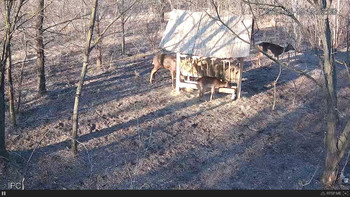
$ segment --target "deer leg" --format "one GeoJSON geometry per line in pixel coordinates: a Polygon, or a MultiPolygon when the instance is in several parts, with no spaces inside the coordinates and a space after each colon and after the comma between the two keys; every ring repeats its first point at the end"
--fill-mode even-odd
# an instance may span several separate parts
{"type": "Polygon", "coordinates": [[[260,61],[262,54],[263,53],[259,52],[257,57],[258,57],[257,63],[258,61],[258,66],[261,66],[261,62],[260,61]]]}
{"type": "Polygon", "coordinates": [[[154,69],[156,68],[152,69],[150,76],[150,83],[152,83],[152,80],[154,75],[158,70],[159,69],[154,69]]]}
{"type": "Polygon", "coordinates": [[[203,95],[203,87],[200,82],[198,85],[198,88],[199,92],[198,97],[202,97],[203,95]]]}
{"type": "Polygon", "coordinates": [[[198,97],[203,97],[203,89],[201,89],[200,88],[198,97]]]}
{"type": "Polygon", "coordinates": [[[174,83],[175,71],[171,71],[172,85],[173,90],[174,88],[174,83]]]}
{"type": "Polygon", "coordinates": [[[214,85],[211,89],[211,92],[210,101],[212,101],[213,96],[215,92],[215,88],[214,85]]]}

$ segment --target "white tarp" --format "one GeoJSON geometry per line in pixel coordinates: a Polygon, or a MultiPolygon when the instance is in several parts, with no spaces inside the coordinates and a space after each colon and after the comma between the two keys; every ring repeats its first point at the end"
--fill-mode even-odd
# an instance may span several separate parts
{"type": "MultiPolygon", "coordinates": [[[[217,20],[213,19],[205,12],[193,12],[181,10],[173,10],[170,14],[170,18],[167,25],[160,43],[159,48],[161,48],[172,52],[196,56],[206,57],[227,58],[248,57],[250,50],[250,45],[244,42],[238,38],[217,20]]],[[[222,20],[236,33],[243,39],[250,42],[250,38],[252,26],[252,15],[244,15],[242,16],[233,16],[225,17],[221,16],[222,20]]]]}

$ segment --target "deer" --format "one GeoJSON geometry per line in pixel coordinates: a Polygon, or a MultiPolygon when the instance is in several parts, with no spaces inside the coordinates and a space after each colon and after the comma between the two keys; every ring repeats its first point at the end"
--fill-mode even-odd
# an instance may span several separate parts
{"type": "Polygon", "coordinates": [[[230,82],[226,81],[221,81],[217,78],[215,77],[211,77],[205,76],[203,77],[198,79],[198,85],[199,93],[199,97],[203,97],[204,92],[209,88],[211,88],[211,92],[210,101],[212,101],[212,99],[215,93],[215,89],[220,88],[228,88],[230,84],[230,82]]]}
{"type": "Polygon", "coordinates": [[[164,68],[168,69],[170,71],[172,80],[172,88],[174,88],[174,80],[176,72],[176,59],[174,56],[167,54],[158,53],[154,56],[152,64],[154,65],[153,70],[152,68],[150,78],[150,82],[152,85],[152,80],[155,74],[159,69],[164,68]]]}
{"type": "MultiPolygon", "coordinates": [[[[290,44],[288,42],[286,47],[279,46],[279,45],[267,42],[262,42],[258,44],[258,48],[263,51],[265,52],[270,51],[279,61],[279,56],[282,54],[291,50],[295,50],[295,48],[290,44]]],[[[262,54],[260,51],[258,54],[258,63],[259,67],[261,65],[260,60],[262,56],[262,54]]]]}

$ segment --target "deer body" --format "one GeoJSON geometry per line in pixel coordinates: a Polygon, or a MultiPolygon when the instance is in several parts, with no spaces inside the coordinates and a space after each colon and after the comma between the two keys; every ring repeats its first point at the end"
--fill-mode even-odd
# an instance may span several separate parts
{"type": "Polygon", "coordinates": [[[150,82],[151,84],[153,79],[154,75],[159,69],[164,68],[168,69],[170,71],[172,79],[172,86],[174,89],[174,80],[176,72],[176,59],[173,55],[159,53],[155,55],[153,59],[153,63],[152,63],[154,66],[152,70],[151,69],[150,82]]]}
{"type": "MultiPolygon", "coordinates": [[[[280,55],[285,52],[287,52],[291,50],[295,50],[293,46],[292,45],[288,43],[286,47],[279,46],[279,45],[267,42],[263,42],[258,44],[259,49],[265,52],[266,52],[270,51],[277,59],[278,60],[280,55]]],[[[263,53],[259,52],[258,57],[258,65],[262,65],[260,63],[261,56],[262,58],[262,54],[263,53]]]]}
{"type": "Polygon", "coordinates": [[[220,88],[226,87],[227,89],[229,86],[229,82],[221,82],[218,78],[212,77],[208,77],[206,76],[199,79],[198,80],[199,97],[203,97],[204,91],[206,91],[209,87],[211,90],[210,102],[212,100],[213,96],[215,93],[215,89],[220,88]]]}

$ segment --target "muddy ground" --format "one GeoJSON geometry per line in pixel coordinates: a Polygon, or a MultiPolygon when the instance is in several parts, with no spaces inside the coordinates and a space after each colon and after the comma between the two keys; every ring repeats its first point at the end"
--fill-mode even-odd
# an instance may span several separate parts
{"type": "MultiPolygon", "coordinates": [[[[170,73],[166,70],[159,70],[153,84],[149,83],[152,55],[133,54],[104,65],[103,69],[96,68],[92,59],[81,98],[79,123],[78,154],[75,158],[70,151],[70,133],[72,125],[71,121],[76,83],[80,73],[81,52],[71,52],[68,60],[58,62],[47,67],[47,82],[48,94],[41,98],[35,94],[35,84],[34,65],[30,64],[26,67],[22,105],[17,128],[7,127],[6,142],[10,157],[6,175],[1,178],[1,189],[7,188],[9,182],[19,182],[24,189],[321,189],[320,177],[323,171],[325,153],[324,138],[326,130],[325,101],[321,91],[313,82],[284,68],[277,87],[277,105],[275,111],[271,110],[273,93],[272,84],[278,73],[279,67],[266,58],[262,67],[255,66],[255,55],[245,60],[241,100],[232,101],[230,95],[218,93],[210,103],[208,94],[203,98],[197,98],[197,90],[190,92],[182,90],[179,94],[172,90],[170,73]]],[[[341,129],[350,114],[350,81],[344,68],[338,64],[338,95],[341,129]]],[[[311,52],[303,52],[291,58],[289,65],[304,70],[321,82],[323,75],[317,63],[319,59],[311,52]]],[[[342,161],[346,177],[350,177],[350,165],[344,167],[342,161]]],[[[343,189],[350,185],[342,184],[343,189]]]]}

